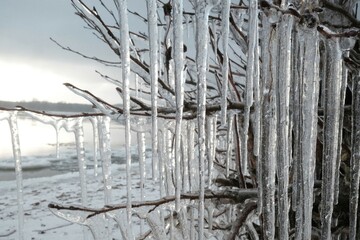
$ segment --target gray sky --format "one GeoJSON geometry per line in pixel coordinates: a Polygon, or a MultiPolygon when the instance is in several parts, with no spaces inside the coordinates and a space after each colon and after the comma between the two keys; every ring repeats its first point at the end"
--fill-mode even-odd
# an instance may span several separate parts
{"type": "MultiPolygon", "coordinates": [[[[121,101],[113,85],[100,78],[94,71],[99,70],[112,76],[118,75],[120,80],[120,70],[103,66],[95,62],[65,51],[56,46],[49,38],[53,38],[64,45],[93,56],[104,56],[111,60],[115,59],[115,55],[88,30],[84,28],[85,24],[79,17],[74,14],[75,11],[71,5],[71,1],[47,0],[1,0],[0,9],[0,100],[18,101],[35,99],[45,101],[88,102],[82,98],[69,91],[62,83],[69,82],[80,88],[86,89],[103,99],[113,103],[121,101]]],[[[90,5],[96,0],[89,0],[90,5]]]]}

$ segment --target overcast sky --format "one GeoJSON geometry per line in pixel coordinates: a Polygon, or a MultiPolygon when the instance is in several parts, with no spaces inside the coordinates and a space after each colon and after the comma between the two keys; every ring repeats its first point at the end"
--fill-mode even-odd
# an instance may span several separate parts
{"type": "MultiPolygon", "coordinates": [[[[19,101],[25,100],[30,101],[34,99],[45,101],[79,102],[83,103],[87,101],[71,92],[61,84],[68,82],[92,92],[103,99],[113,103],[121,101],[119,97],[111,84],[102,79],[94,71],[100,70],[113,76],[120,70],[112,68],[107,68],[97,63],[63,50],[50,41],[50,36],[64,45],[91,55],[109,56],[109,60],[114,60],[114,54],[88,30],[84,28],[85,24],[75,13],[70,0],[1,0],[0,9],[0,100],[19,101]]],[[[90,4],[95,0],[89,0],[90,4]]]]}

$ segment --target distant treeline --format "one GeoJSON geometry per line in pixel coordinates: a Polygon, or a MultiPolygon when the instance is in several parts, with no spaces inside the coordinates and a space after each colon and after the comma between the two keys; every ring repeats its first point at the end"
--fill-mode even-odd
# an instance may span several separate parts
{"type": "Polygon", "coordinates": [[[33,110],[51,112],[93,112],[94,110],[90,104],[67,103],[62,102],[56,103],[55,103],[44,101],[33,101],[29,102],[23,101],[18,102],[0,101],[0,107],[9,108],[14,108],[17,106],[21,106],[28,109],[33,110]]]}

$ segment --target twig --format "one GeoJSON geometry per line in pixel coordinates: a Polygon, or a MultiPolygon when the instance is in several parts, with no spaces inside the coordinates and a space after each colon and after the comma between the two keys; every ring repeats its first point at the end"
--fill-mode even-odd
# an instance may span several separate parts
{"type": "MultiPolygon", "coordinates": [[[[250,198],[257,198],[257,189],[244,189],[230,190],[226,190],[219,192],[207,192],[205,195],[205,199],[228,199],[233,201],[237,203],[242,202],[250,198]]],[[[114,205],[108,205],[103,208],[97,209],[89,208],[81,206],[70,206],[62,205],[54,203],[50,203],[47,207],[58,210],[66,210],[77,211],[92,212],[86,218],[90,218],[96,215],[105,213],[110,212],[116,210],[123,209],[127,207],[127,203],[120,204],[114,205]]],[[[136,208],[148,206],[155,206],[155,207],[171,202],[175,201],[175,196],[168,196],[163,198],[155,200],[139,202],[132,202],[132,208],[136,208]]],[[[200,197],[198,193],[187,193],[181,195],[181,200],[196,200],[200,197]]]]}
{"type": "Polygon", "coordinates": [[[9,232],[10,233],[0,235],[1,239],[3,237],[7,237],[15,233],[16,231],[17,230],[13,230],[9,232]]]}
{"type": "Polygon", "coordinates": [[[334,3],[332,3],[326,0],[321,0],[322,3],[325,8],[332,10],[341,14],[345,17],[356,27],[360,27],[360,21],[359,21],[354,17],[345,9],[341,7],[341,6],[334,3]]]}
{"type": "Polygon", "coordinates": [[[251,201],[247,203],[242,211],[241,212],[239,208],[238,211],[240,213],[239,216],[236,221],[233,225],[232,229],[231,234],[228,238],[228,240],[235,240],[238,234],[241,227],[244,223],[251,212],[256,209],[257,205],[257,203],[253,201],[251,201]]]}
{"type": "Polygon", "coordinates": [[[65,224],[58,226],[45,229],[39,230],[32,230],[35,232],[42,233],[46,233],[44,232],[50,231],[55,229],[59,229],[60,228],[70,226],[74,224],[72,223],[68,223],[66,224],[65,224]]]}

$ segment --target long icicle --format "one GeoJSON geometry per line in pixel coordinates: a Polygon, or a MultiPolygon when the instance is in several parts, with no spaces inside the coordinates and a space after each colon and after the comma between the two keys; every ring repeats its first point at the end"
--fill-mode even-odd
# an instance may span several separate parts
{"type": "Polygon", "coordinates": [[[351,168],[350,196],[350,214],[349,218],[350,224],[349,228],[350,232],[349,231],[350,240],[355,240],[359,234],[357,231],[358,214],[359,192],[360,168],[360,115],[360,77],[356,76],[353,80],[352,95],[353,93],[352,114],[352,150],[351,163],[351,168]]]}
{"type": "Polygon", "coordinates": [[[264,239],[274,239],[275,233],[275,181],[276,149],[276,107],[274,103],[276,97],[274,93],[276,86],[274,80],[276,80],[276,63],[278,44],[277,45],[278,34],[276,29],[271,24],[267,16],[263,15],[263,19],[263,49],[268,49],[263,52],[262,59],[265,64],[262,69],[263,73],[263,80],[262,115],[261,123],[262,127],[262,131],[261,140],[262,144],[261,149],[261,157],[260,161],[261,175],[259,193],[261,197],[262,205],[262,230],[264,239]]]}
{"type": "Polygon", "coordinates": [[[102,172],[104,188],[104,201],[105,205],[110,204],[111,204],[112,200],[112,187],[111,164],[111,149],[110,126],[110,121],[111,121],[110,117],[106,116],[99,116],[98,119],[98,127],[100,147],[100,151],[102,166],[102,172]]]}
{"type": "Polygon", "coordinates": [[[280,23],[279,30],[281,35],[279,44],[281,46],[279,54],[281,56],[279,66],[279,74],[277,84],[277,100],[278,120],[277,124],[278,140],[277,160],[278,188],[278,206],[279,228],[279,238],[284,240],[288,239],[289,223],[289,219],[288,214],[289,210],[288,197],[289,173],[289,149],[290,145],[289,140],[289,110],[290,88],[291,71],[290,67],[291,57],[291,35],[293,18],[288,15],[284,15],[280,23]]]}
{"type": "Polygon", "coordinates": [[[184,95],[183,56],[183,0],[172,0],[173,10],[173,25],[175,30],[173,31],[174,37],[173,35],[174,43],[173,45],[174,49],[175,81],[176,103],[176,115],[175,138],[175,170],[176,186],[175,193],[176,197],[175,204],[175,209],[178,213],[180,209],[180,205],[181,181],[181,171],[180,167],[181,155],[181,144],[182,122],[183,109],[184,95]]]}
{"type": "Polygon", "coordinates": [[[319,89],[319,51],[318,34],[316,29],[301,29],[298,40],[304,52],[301,71],[302,71],[302,81],[300,91],[300,101],[301,105],[300,120],[300,158],[294,161],[301,161],[298,165],[298,182],[301,189],[300,196],[298,201],[301,205],[302,211],[301,221],[302,221],[301,229],[302,236],[298,234],[298,239],[311,239],[312,225],[312,218],[314,178],[316,151],[317,129],[317,112],[319,89]]]}
{"type": "Polygon", "coordinates": [[[158,163],[158,120],[157,116],[158,114],[157,110],[158,100],[158,68],[158,51],[159,49],[158,44],[158,39],[157,14],[157,5],[156,0],[147,0],[147,12],[149,24],[148,24],[150,51],[150,65],[151,87],[151,106],[152,128],[151,132],[152,136],[152,176],[153,180],[157,180],[159,174],[158,163]]]}
{"type": "MultiPolygon", "coordinates": [[[[221,92],[222,90],[221,101],[221,123],[224,127],[226,125],[227,109],[227,103],[228,81],[228,75],[229,63],[228,50],[229,28],[230,4],[231,0],[225,0],[221,3],[223,3],[222,10],[221,33],[223,38],[222,41],[223,47],[222,45],[223,51],[223,62],[221,66],[222,74],[222,87],[221,92]]],[[[215,34],[216,36],[216,31],[215,34]]]]}
{"type": "Polygon", "coordinates": [[[128,239],[133,239],[132,226],[132,212],[131,175],[131,154],[130,149],[131,145],[130,122],[130,94],[129,90],[130,68],[129,32],[127,9],[127,0],[118,0],[118,13],[120,21],[120,40],[121,60],[122,70],[123,94],[123,107],[125,122],[125,139],[126,161],[126,168],[127,190],[127,235],[128,239]]]}
{"type": "MultiPolygon", "coordinates": [[[[144,189],[145,183],[146,174],[145,157],[145,150],[146,152],[145,145],[145,133],[143,132],[138,132],[137,134],[138,150],[139,160],[140,180],[140,200],[142,203],[145,199],[145,193],[144,189]]],[[[144,221],[142,218],[140,221],[140,231],[141,235],[143,233],[144,225],[144,221]]]]}
{"type": "Polygon", "coordinates": [[[99,130],[98,128],[99,124],[98,117],[91,117],[90,119],[93,129],[93,158],[94,172],[94,176],[97,177],[98,173],[98,159],[99,141],[99,130]]]}
{"type": "Polygon", "coordinates": [[[324,84],[325,90],[324,133],[326,137],[324,138],[323,159],[322,188],[321,204],[322,228],[322,238],[323,240],[331,238],[331,228],[334,198],[334,187],[335,181],[336,161],[338,148],[339,134],[340,100],[342,71],[341,52],[339,44],[339,39],[327,39],[326,44],[326,49],[328,57],[328,67],[326,80],[324,84]]]}
{"type": "Polygon", "coordinates": [[[243,125],[243,135],[241,145],[241,161],[243,174],[248,174],[248,135],[250,116],[250,109],[253,104],[253,92],[254,80],[257,64],[257,60],[255,59],[256,53],[258,50],[258,0],[253,0],[250,2],[249,21],[249,29],[248,33],[249,45],[247,56],[246,81],[246,86],[245,109],[245,113],[243,125]]]}
{"type": "Polygon", "coordinates": [[[74,131],[76,143],[77,154],[79,170],[80,177],[81,193],[81,197],[82,205],[85,206],[88,204],[87,195],[86,174],[86,160],[85,156],[84,139],[83,120],[82,116],[78,118],[73,120],[75,121],[74,131]]]}
{"type": "Polygon", "coordinates": [[[200,186],[199,207],[198,222],[199,240],[204,239],[204,206],[205,184],[205,171],[206,137],[206,133],[205,129],[206,121],[206,96],[207,80],[206,76],[207,68],[207,61],[208,37],[208,22],[209,14],[211,9],[214,5],[205,1],[201,0],[197,0],[195,4],[196,20],[196,53],[197,75],[198,79],[197,86],[197,101],[198,109],[197,113],[198,135],[199,161],[199,182],[200,186]]]}
{"type": "Polygon", "coordinates": [[[19,240],[23,240],[24,238],[24,210],[23,205],[24,207],[23,194],[23,179],[22,174],[21,153],[19,135],[19,133],[17,121],[17,111],[13,111],[15,112],[11,112],[8,120],[10,128],[11,135],[12,141],[13,154],[15,161],[15,169],[17,189],[18,216],[18,234],[19,240]]]}

